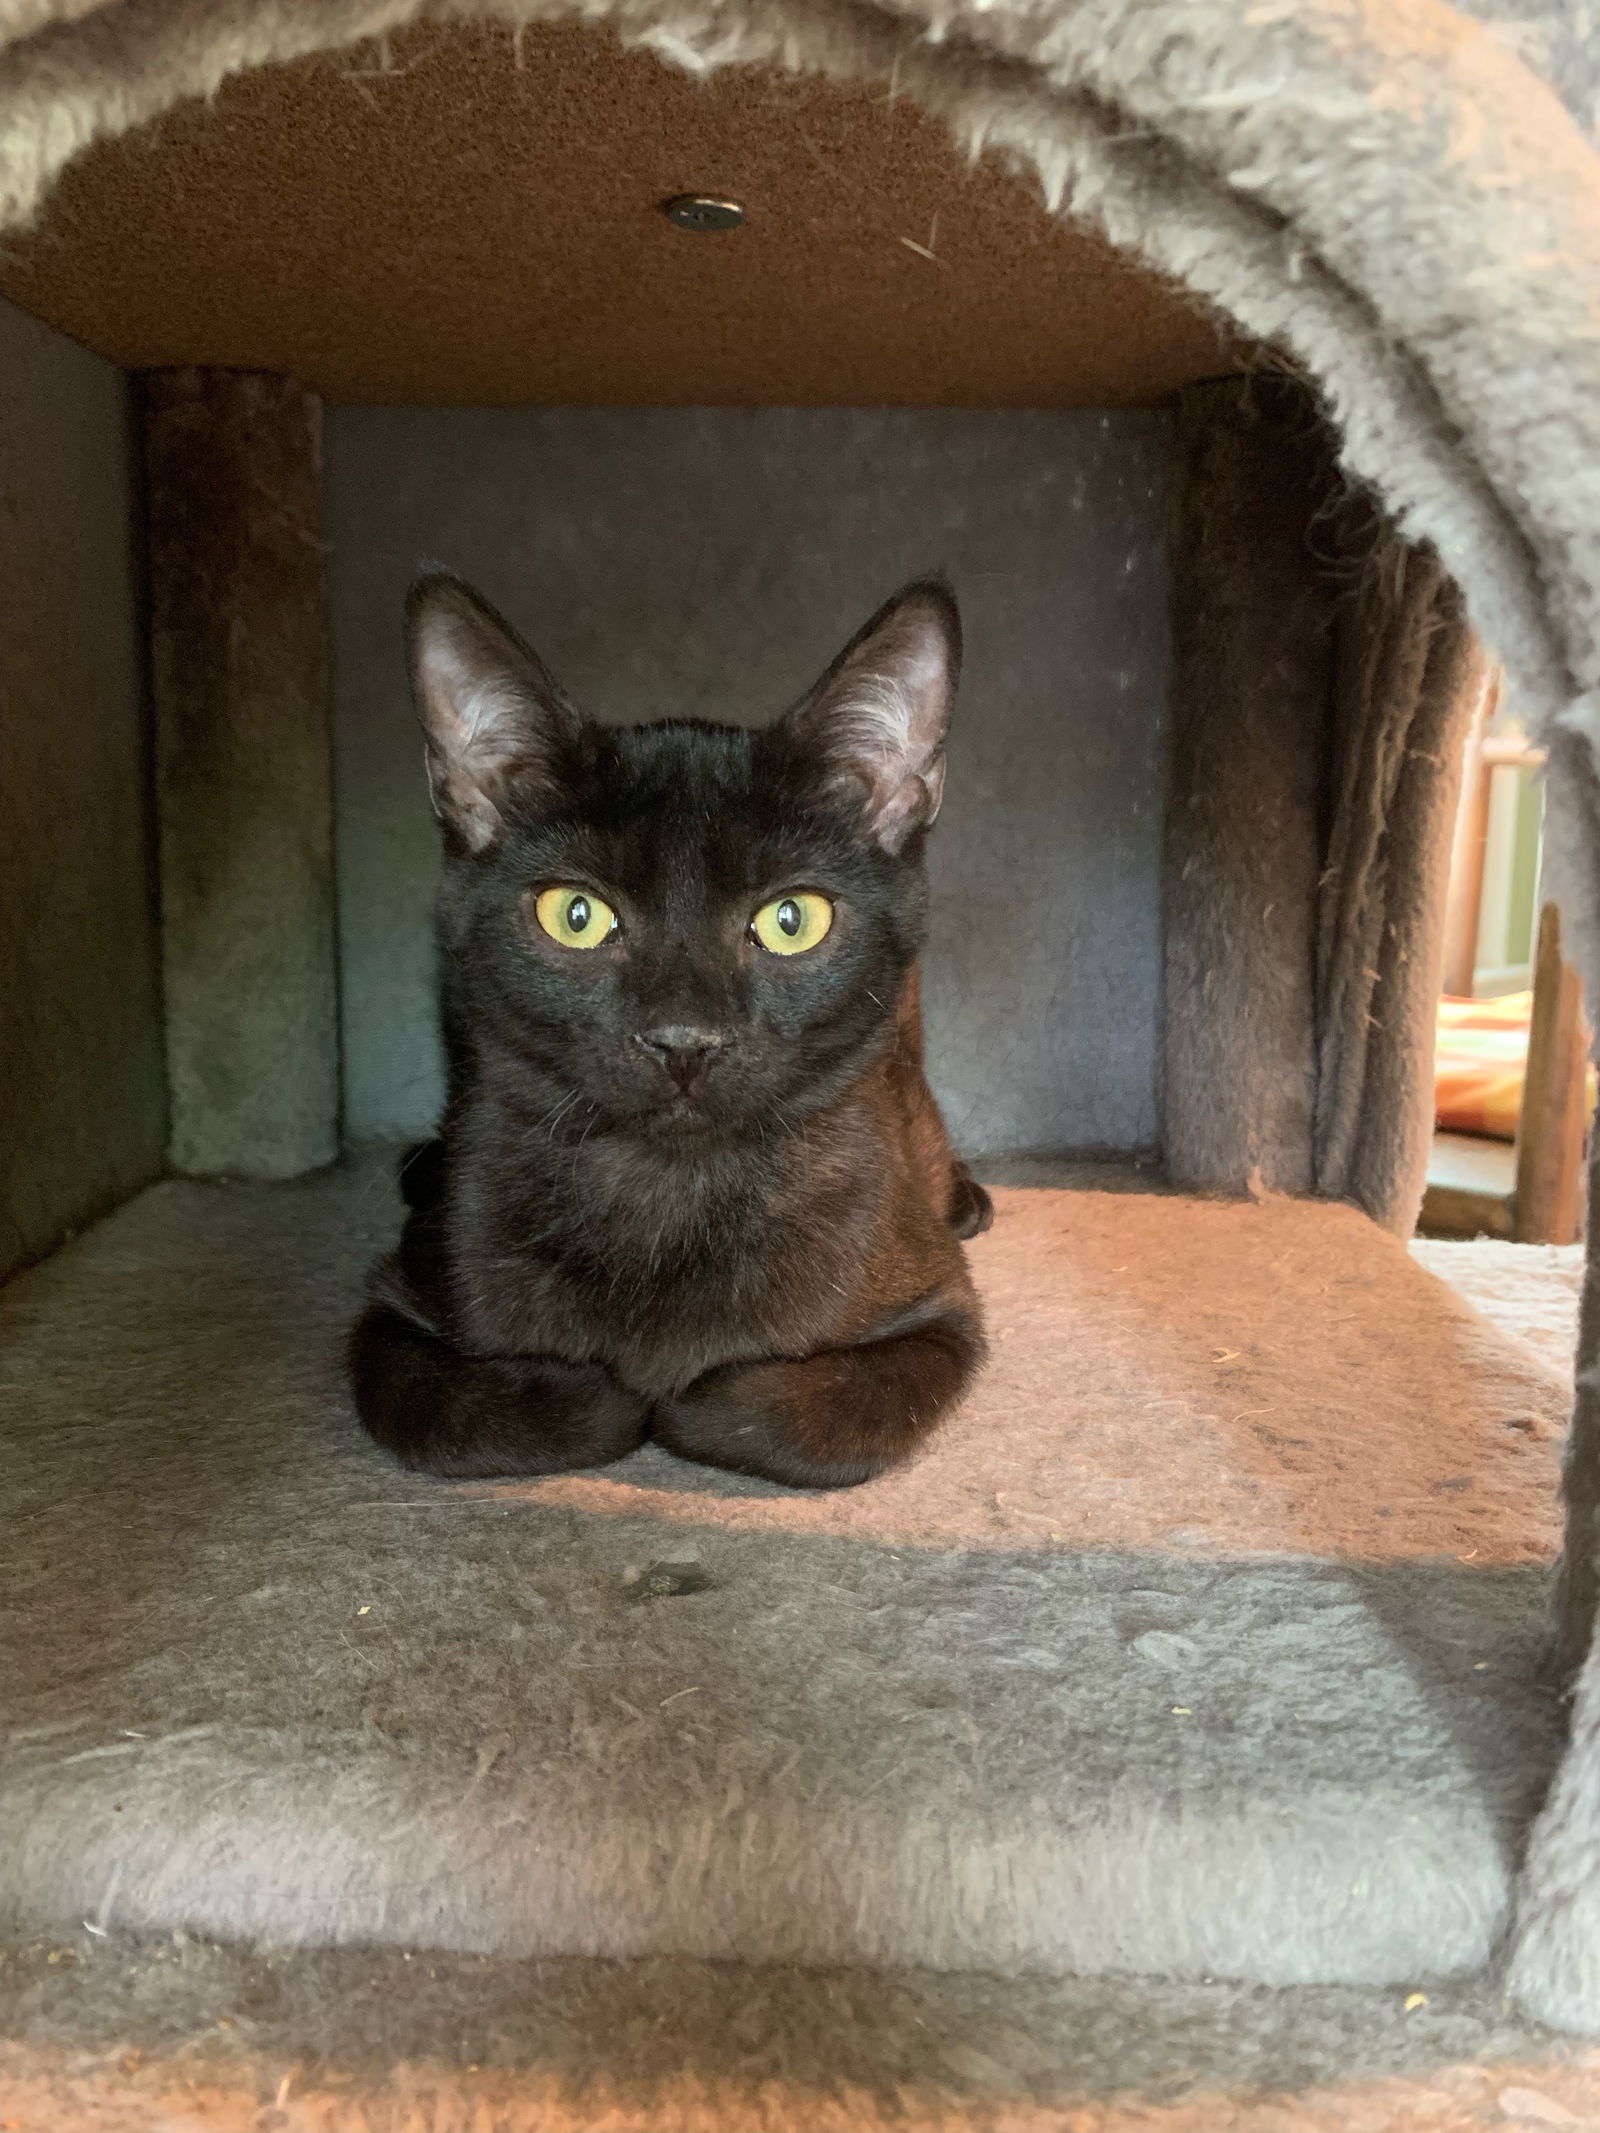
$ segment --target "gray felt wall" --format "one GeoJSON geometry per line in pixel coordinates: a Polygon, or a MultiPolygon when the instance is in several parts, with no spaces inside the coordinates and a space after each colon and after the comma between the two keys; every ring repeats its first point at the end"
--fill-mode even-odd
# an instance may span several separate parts
{"type": "Polygon", "coordinates": [[[0,1273],[51,1248],[64,1234],[147,1182],[161,1169],[165,1108],[148,775],[133,547],[132,433],[123,374],[10,305],[0,302],[0,1207],[0,1273]]]}
{"type": "Polygon", "coordinates": [[[1170,452],[1169,418],[1156,413],[717,410],[431,410],[347,407],[326,412],[324,511],[330,555],[346,1126],[354,1139],[426,1131],[440,1098],[428,908],[437,849],[398,644],[401,597],[418,564],[437,561],[470,577],[521,627],[588,710],[623,720],[691,714],[761,722],[784,707],[898,582],[933,566],[951,573],[967,616],[968,662],[933,859],[934,929],[926,983],[932,1075],[958,1140],[971,1151],[1137,1149],[1155,1142],[1163,721],[1166,689],[1165,494],[1170,452]]]}

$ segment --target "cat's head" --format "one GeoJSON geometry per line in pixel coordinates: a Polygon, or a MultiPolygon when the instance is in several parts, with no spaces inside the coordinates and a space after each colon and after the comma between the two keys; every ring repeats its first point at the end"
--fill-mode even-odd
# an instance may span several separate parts
{"type": "Polygon", "coordinates": [[[526,1075],[530,1099],[570,1107],[575,1120],[656,1136],[783,1123],[829,1099],[883,1043],[925,931],[922,847],[942,797],[945,739],[960,662],[960,622],[951,592],[934,580],[911,584],[876,613],[792,711],[762,730],[676,720],[619,729],[585,719],[510,626],[460,580],[430,575],[410,593],[407,636],[413,687],[425,729],[430,787],[446,841],[439,914],[446,1015],[453,1046],[526,1075]]]}

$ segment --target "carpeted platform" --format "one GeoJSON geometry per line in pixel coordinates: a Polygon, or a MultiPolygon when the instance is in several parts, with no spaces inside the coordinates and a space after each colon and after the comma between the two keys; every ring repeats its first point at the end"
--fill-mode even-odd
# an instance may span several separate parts
{"type": "Polygon", "coordinates": [[[113,1931],[0,1950],[0,2124],[27,2133],[1143,2133],[1528,2133],[1600,2124],[1600,2053],[1518,2019],[1498,1993],[1478,1985],[1406,1989],[1240,1985],[738,1966],[662,1958],[626,1963],[567,1958],[527,1961],[380,1950],[262,1951],[113,1931]]]}
{"type": "Polygon", "coordinates": [[[1416,1261],[1452,1287],[1502,1331],[1526,1342],[1546,1365],[1570,1383],[1573,1373],[1584,1272],[1584,1245],[1516,1244],[1485,1237],[1472,1240],[1412,1239],[1409,1249],[1416,1261]]]}
{"type": "Polygon", "coordinates": [[[341,1392],[336,1349],[366,1261],[394,1227],[390,1186],[369,1169],[269,1189],[160,1185],[6,1292],[6,1489],[18,1538],[4,1593],[10,1733],[0,1784],[0,1906],[28,1930],[188,1930],[295,1946],[359,1943],[513,1956],[590,1955],[1314,1982],[1427,1981],[1480,1968],[1503,1921],[1514,1846],[1555,1752],[1555,1713],[1536,1683],[1563,1388],[1349,1208],[1104,1192],[1007,1191],[973,1259],[989,1299],[996,1359],[970,1406],[921,1465],[856,1493],[800,1497],[642,1453],[618,1469],[530,1486],[431,1486],[395,1470],[359,1436],[341,1392]]]}

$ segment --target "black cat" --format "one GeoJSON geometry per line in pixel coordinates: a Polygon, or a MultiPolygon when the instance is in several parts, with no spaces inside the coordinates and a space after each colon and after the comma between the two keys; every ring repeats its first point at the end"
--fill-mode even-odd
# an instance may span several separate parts
{"type": "Polygon", "coordinates": [[[925,934],[924,836],[938,809],[961,637],[954,599],[935,581],[910,585],[871,620],[796,708],[764,731],[680,721],[607,729],[577,714],[538,659],[468,586],[436,575],[412,588],[407,643],[445,851],[437,909],[449,1094],[440,1138],[415,1154],[404,1180],[411,1211],[398,1252],[380,1264],[350,1348],[356,1396],[365,1427],[409,1465],[443,1476],[538,1475],[618,1459],[649,1436],[688,1458],[812,1488],[855,1484],[908,1457],[961,1395],[983,1354],[979,1311],[958,1240],[989,1226],[990,1201],[953,1157],[922,1070],[916,958],[925,934]]]}

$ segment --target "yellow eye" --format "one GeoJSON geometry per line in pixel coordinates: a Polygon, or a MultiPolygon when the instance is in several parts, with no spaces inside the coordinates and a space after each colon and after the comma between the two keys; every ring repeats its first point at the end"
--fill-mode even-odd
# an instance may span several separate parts
{"type": "Polygon", "coordinates": [[[616,913],[610,905],[590,892],[570,885],[559,885],[543,890],[535,901],[535,913],[540,927],[551,938],[567,948],[592,949],[604,943],[617,928],[616,913]]]}
{"type": "Polygon", "coordinates": [[[770,901],[757,912],[752,922],[752,931],[757,942],[771,953],[788,956],[807,952],[820,944],[833,926],[834,910],[828,899],[814,892],[795,891],[770,901]]]}

